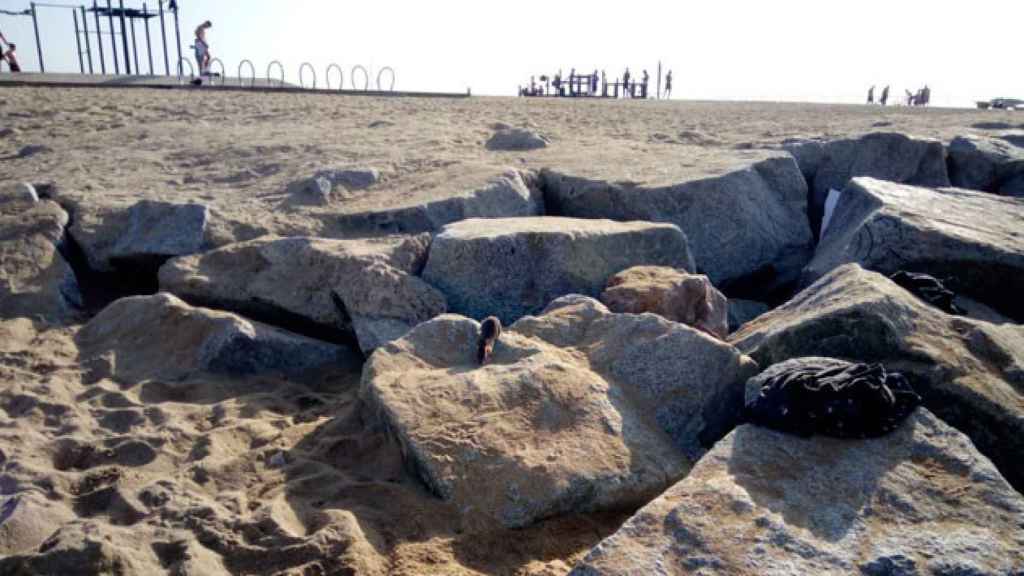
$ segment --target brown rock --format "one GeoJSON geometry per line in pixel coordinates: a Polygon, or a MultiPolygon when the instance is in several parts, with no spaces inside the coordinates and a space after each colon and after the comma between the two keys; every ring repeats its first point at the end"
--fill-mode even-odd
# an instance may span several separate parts
{"type": "Polygon", "coordinates": [[[607,288],[601,296],[601,300],[612,312],[637,314],[648,312],[657,314],[667,319],[697,328],[724,340],[728,334],[728,302],[724,295],[713,286],[707,276],[688,274],[685,270],[651,266],[637,266],[618,273],[609,280],[607,288]]]}

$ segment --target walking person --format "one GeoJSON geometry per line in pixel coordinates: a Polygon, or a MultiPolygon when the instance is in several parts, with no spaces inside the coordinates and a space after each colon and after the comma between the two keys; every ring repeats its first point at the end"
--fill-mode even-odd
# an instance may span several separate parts
{"type": "Polygon", "coordinates": [[[880,99],[880,104],[886,107],[890,92],[890,86],[887,85],[883,90],[880,99]]]}
{"type": "Polygon", "coordinates": [[[874,96],[875,86],[872,86],[869,90],[867,98],[867,103],[869,104],[873,104],[874,102],[874,96]]]}
{"type": "Polygon", "coordinates": [[[665,99],[669,99],[671,97],[672,87],[672,72],[673,71],[669,70],[666,76],[665,81],[665,87],[663,95],[665,99]]]}
{"type": "Polygon", "coordinates": [[[195,31],[195,42],[194,47],[196,59],[201,77],[209,75],[209,69],[211,58],[209,47],[206,37],[206,31],[212,27],[212,22],[208,20],[197,27],[195,31]]]}
{"type": "Polygon", "coordinates": [[[623,93],[625,98],[630,92],[630,88],[629,90],[630,82],[630,72],[628,66],[623,75],[623,93]]]}

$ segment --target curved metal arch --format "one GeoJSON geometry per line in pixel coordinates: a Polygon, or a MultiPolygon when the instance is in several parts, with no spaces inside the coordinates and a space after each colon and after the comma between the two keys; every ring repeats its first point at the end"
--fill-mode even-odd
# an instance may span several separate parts
{"type": "Polygon", "coordinates": [[[379,71],[376,79],[378,91],[384,91],[381,80],[382,77],[385,72],[389,72],[391,78],[390,85],[387,91],[394,91],[395,80],[396,78],[394,70],[390,67],[386,66],[379,71]]]}
{"type": "Polygon", "coordinates": [[[353,85],[353,89],[358,90],[359,89],[356,83],[355,78],[357,70],[361,70],[364,78],[364,85],[362,90],[366,91],[369,90],[370,78],[368,71],[364,67],[360,65],[355,65],[352,69],[350,76],[353,85]]]}
{"type": "Polygon", "coordinates": [[[325,82],[327,90],[331,90],[330,77],[330,72],[335,69],[338,71],[339,79],[339,91],[344,89],[344,76],[342,68],[337,64],[332,64],[327,67],[325,74],[325,82]]]}
{"type": "Polygon", "coordinates": [[[317,85],[317,77],[316,72],[313,66],[308,62],[303,62],[300,67],[299,72],[299,79],[300,87],[305,88],[304,81],[303,73],[306,68],[310,70],[313,76],[313,82],[312,89],[315,90],[317,85]]]}
{"type": "Polygon", "coordinates": [[[285,76],[285,70],[280,61],[274,60],[268,64],[267,71],[267,77],[268,85],[272,85],[270,80],[271,76],[271,71],[276,63],[281,72],[279,87],[283,87],[285,82],[284,78],[285,76]]]}
{"type": "MultiPolygon", "coordinates": [[[[219,81],[220,85],[224,85],[226,73],[226,70],[223,62],[218,58],[214,58],[210,60],[210,64],[209,68],[211,71],[215,63],[219,64],[220,68],[220,72],[219,81]]],[[[216,83],[218,77],[214,76],[211,73],[210,77],[210,81],[211,85],[216,83]]]]}
{"type": "Polygon", "coordinates": [[[177,76],[180,83],[182,81],[184,68],[183,63],[187,64],[189,69],[189,77],[190,79],[195,77],[195,69],[190,59],[183,57],[179,59],[177,70],[177,76]]]}
{"type": "Polygon", "coordinates": [[[239,63],[238,72],[239,85],[244,86],[244,79],[242,74],[242,70],[244,65],[248,64],[249,68],[251,72],[251,78],[249,83],[249,87],[252,88],[255,86],[256,74],[256,70],[254,64],[249,59],[245,59],[239,63]]]}

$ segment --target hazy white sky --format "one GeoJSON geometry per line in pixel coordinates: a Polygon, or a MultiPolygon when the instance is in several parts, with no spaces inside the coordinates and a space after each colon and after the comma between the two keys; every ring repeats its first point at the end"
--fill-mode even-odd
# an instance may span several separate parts
{"type": "MultiPolygon", "coordinates": [[[[643,0],[609,2],[574,0],[435,0],[180,0],[183,50],[188,54],[195,25],[208,18],[215,24],[209,35],[213,55],[221,58],[232,76],[243,58],[253,60],[261,77],[272,59],[283,61],[289,81],[296,82],[300,63],[313,63],[322,87],[325,68],[335,62],[343,66],[348,85],[351,67],[359,63],[375,72],[385,65],[397,70],[397,89],[461,91],[470,86],[475,94],[511,94],[531,76],[556,71],[606,69],[609,76],[618,76],[627,64],[637,74],[646,67],[653,77],[659,60],[675,74],[675,98],[862,102],[869,86],[891,84],[896,96],[927,83],[933,90],[933,104],[964,106],[997,96],[1024,97],[1024,31],[1024,0],[957,2],[949,0],[716,0],[690,2],[643,0]]],[[[47,71],[77,71],[72,15],[67,9],[39,8],[47,71]]],[[[0,15],[0,31],[17,44],[24,68],[37,68],[31,19],[0,15]]],[[[29,0],[0,0],[0,9],[27,9],[29,0]]],[[[125,7],[141,7],[141,0],[126,0],[125,7]]],[[[141,26],[137,31],[140,50],[145,46],[141,26]]],[[[156,20],[151,30],[155,41],[160,35],[156,20]]],[[[156,57],[158,71],[163,71],[162,56],[156,57]]]]}

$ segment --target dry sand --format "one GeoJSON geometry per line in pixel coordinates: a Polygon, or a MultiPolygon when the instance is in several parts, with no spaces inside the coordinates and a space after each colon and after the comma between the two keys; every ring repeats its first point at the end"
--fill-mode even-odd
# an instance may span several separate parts
{"type": "MultiPolygon", "coordinates": [[[[400,450],[369,424],[356,397],[360,365],[345,366],[305,383],[288,382],[270,376],[241,379],[205,377],[179,381],[115,382],[78,363],[77,326],[55,327],[24,319],[1,319],[0,332],[0,494],[22,491],[38,497],[35,519],[4,539],[33,548],[61,526],[87,526],[141,565],[198,574],[215,573],[564,574],[580,556],[629,517],[631,511],[554,519],[522,531],[462,529],[457,513],[402,469],[400,450]]],[[[0,100],[0,183],[55,183],[59,198],[83,205],[129,204],[143,198],[207,203],[225,223],[224,239],[249,239],[266,233],[341,236],[331,220],[338,213],[409,204],[460,193],[510,168],[562,167],[617,180],[656,183],[694,174],[713,173],[793,137],[841,137],[880,129],[948,140],[957,135],[992,133],[983,122],[1024,129],[1024,115],[1010,112],[751,103],[563,101],[484,98],[453,100],[224,93],[196,91],[2,88],[0,100]],[[286,185],[324,168],[373,166],[381,170],[385,183],[328,207],[291,203],[286,185]],[[484,145],[495,123],[531,127],[552,139],[548,149],[519,153],[487,152],[484,145]],[[50,151],[19,159],[16,153],[27,145],[46,145],[50,151]]]]}

